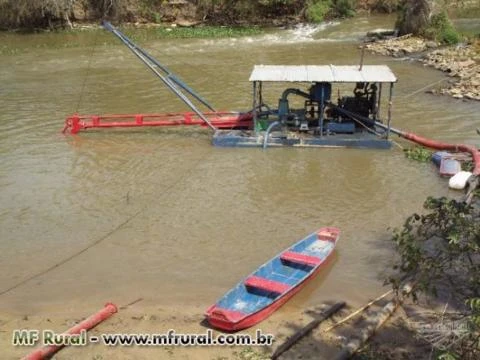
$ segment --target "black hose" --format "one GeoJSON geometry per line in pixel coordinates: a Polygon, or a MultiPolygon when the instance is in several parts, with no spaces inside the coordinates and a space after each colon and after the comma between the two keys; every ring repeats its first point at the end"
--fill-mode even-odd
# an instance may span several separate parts
{"type": "Polygon", "coordinates": [[[333,104],[333,103],[330,102],[326,104],[346,116],[353,119],[353,120],[357,120],[360,121],[367,126],[373,127],[378,124],[377,123],[377,122],[369,118],[352,112],[333,104]]]}

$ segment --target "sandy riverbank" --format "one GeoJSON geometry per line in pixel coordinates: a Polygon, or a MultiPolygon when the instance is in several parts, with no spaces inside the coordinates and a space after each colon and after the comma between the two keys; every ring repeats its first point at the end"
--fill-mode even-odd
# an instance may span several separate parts
{"type": "Polygon", "coordinates": [[[367,44],[366,47],[369,51],[387,56],[400,57],[408,57],[419,60],[427,66],[431,66],[444,72],[451,77],[451,81],[446,81],[435,87],[428,89],[424,89],[433,93],[450,95],[456,98],[474,100],[480,101],[480,43],[476,43],[438,48],[439,44],[418,37],[408,36],[379,41],[367,44]]]}
{"type": "MultiPolygon", "coordinates": [[[[289,310],[287,305],[287,311],[282,311],[282,316],[272,316],[258,325],[240,333],[254,336],[257,329],[261,329],[264,334],[269,333],[274,335],[276,340],[274,346],[254,347],[234,346],[214,347],[178,347],[170,346],[148,347],[137,346],[115,347],[108,347],[101,344],[92,344],[85,347],[67,347],[58,352],[55,358],[59,360],[66,359],[179,359],[268,359],[273,349],[294,333],[299,328],[307,324],[320,312],[321,308],[311,308],[301,312],[289,310]]],[[[167,333],[169,329],[174,329],[177,334],[205,334],[208,328],[203,321],[203,310],[200,306],[183,308],[173,307],[165,308],[139,302],[121,310],[89,332],[90,335],[99,335],[103,333],[114,334],[118,333],[159,334],[167,333]]],[[[36,347],[15,346],[11,345],[13,330],[18,329],[27,329],[50,330],[60,333],[73,326],[87,316],[99,309],[84,309],[69,311],[64,309],[28,316],[15,316],[8,314],[0,314],[0,346],[3,350],[1,359],[18,359],[32,351],[36,347]]],[[[334,346],[320,342],[314,338],[307,339],[305,343],[295,348],[295,351],[285,354],[284,359],[298,358],[298,354],[303,354],[303,359],[316,358],[315,353],[320,353],[327,358],[332,357],[339,350],[334,346]]],[[[214,330],[213,335],[217,336],[220,332],[214,330]]],[[[326,322],[325,327],[332,323],[326,322]]]]}
{"type": "MultiPolygon", "coordinates": [[[[187,347],[167,346],[148,347],[142,346],[106,346],[100,343],[79,347],[65,347],[55,355],[55,359],[90,359],[94,360],[111,359],[153,359],[264,360],[268,359],[278,346],[300,329],[319,316],[322,311],[333,302],[301,310],[288,304],[266,320],[250,329],[240,332],[254,337],[257,329],[261,330],[263,334],[273,334],[275,341],[273,346],[252,347],[248,346],[187,347]]],[[[165,334],[172,328],[178,334],[205,334],[209,328],[204,322],[202,306],[178,307],[161,307],[139,301],[127,306],[121,307],[116,314],[88,332],[89,335],[114,334],[165,334]]],[[[297,359],[332,359],[340,350],[366,323],[364,316],[371,316],[387,303],[388,298],[379,302],[343,325],[325,333],[334,323],[344,318],[356,309],[347,306],[317,328],[282,356],[282,360],[297,359]]],[[[373,359],[380,354],[395,360],[411,360],[420,358],[429,351],[429,345],[424,341],[417,339],[408,324],[423,320],[415,315],[415,322],[412,316],[420,308],[409,305],[405,309],[397,311],[392,318],[361,352],[355,359],[373,359]]],[[[13,331],[17,329],[40,330],[49,330],[60,333],[73,326],[100,308],[75,308],[54,310],[35,315],[15,315],[0,313],[0,346],[3,350],[2,359],[19,359],[38,347],[15,346],[11,344],[13,331]]],[[[213,337],[222,333],[213,329],[213,337]]]]}

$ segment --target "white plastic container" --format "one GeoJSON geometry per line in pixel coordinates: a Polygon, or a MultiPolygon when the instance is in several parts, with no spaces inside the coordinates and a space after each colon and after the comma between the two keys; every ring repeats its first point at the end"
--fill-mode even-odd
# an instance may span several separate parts
{"type": "Polygon", "coordinates": [[[449,187],[453,189],[461,190],[465,188],[468,180],[472,174],[471,172],[464,171],[460,171],[449,179],[449,187]]]}

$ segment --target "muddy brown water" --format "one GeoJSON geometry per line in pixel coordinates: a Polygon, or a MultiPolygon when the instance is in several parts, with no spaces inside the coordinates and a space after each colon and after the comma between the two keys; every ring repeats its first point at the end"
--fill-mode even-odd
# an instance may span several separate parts
{"type": "MultiPolygon", "coordinates": [[[[391,228],[401,226],[406,216],[420,209],[426,196],[460,196],[447,189],[447,181],[439,177],[433,165],[408,161],[396,146],[388,151],[340,149],[233,149],[213,148],[209,130],[173,128],[120,131],[91,131],[73,137],[60,134],[65,116],[72,113],[122,113],[184,111],[184,106],[163,89],[161,85],[126,48],[92,32],[78,34],[0,35],[0,211],[0,293],[0,310],[11,314],[40,313],[60,308],[75,310],[81,304],[97,307],[108,300],[124,304],[141,297],[152,304],[181,306],[199,305],[207,307],[242,278],[277,253],[321,226],[338,226],[343,232],[334,258],[317,279],[294,298],[283,312],[293,311],[327,300],[346,300],[355,305],[383,292],[381,279],[392,258],[391,228]],[[78,256],[71,256],[92,245],[78,256]],[[92,43],[97,43],[92,57],[92,43]]],[[[220,109],[245,110],[251,107],[251,87],[247,80],[254,64],[351,64],[359,61],[357,39],[364,31],[391,25],[392,18],[359,18],[314,29],[286,30],[248,38],[208,40],[149,40],[141,43],[220,109]]],[[[440,140],[478,144],[479,104],[413,92],[446,76],[416,63],[366,54],[365,64],[388,64],[400,78],[396,88],[392,125],[440,140]]]]}

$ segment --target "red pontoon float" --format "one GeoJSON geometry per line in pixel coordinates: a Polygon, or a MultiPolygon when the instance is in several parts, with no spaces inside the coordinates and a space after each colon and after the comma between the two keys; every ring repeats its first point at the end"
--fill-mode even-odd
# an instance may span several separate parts
{"type": "Polygon", "coordinates": [[[114,128],[137,127],[168,126],[190,126],[194,125],[208,127],[215,131],[219,129],[247,129],[252,127],[253,112],[240,113],[236,112],[217,111],[204,99],[165,66],[160,63],[146,51],[139,47],[106,20],[103,24],[105,29],[111,32],[121,40],[165,85],[170,90],[192,110],[191,112],[156,114],[134,114],[112,115],[74,115],[67,117],[63,131],[76,134],[80,131],[92,128],[114,128]],[[210,111],[204,112],[199,110],[190,97],[205,106],[210,111]]]}
{"type": "MultiPolygon", "coordinates": [[[[179,126],[197,126],[206,127],[208,126],[203,119],[193,112],[185,112],[183,113],[149,114],[106,115],[79,115],[77,114],[67,117],[63,131],[64,133],[68,131],[72,134],[77,134],[78,132],[92,128],[114,128],[137,127],[179,126]]],[[[214,126],[218,129],[248,129],[252,127],[252,113],[224,112],[207,112],[203,114],[209,121],[214,126]]]]}

